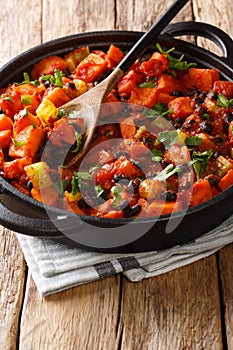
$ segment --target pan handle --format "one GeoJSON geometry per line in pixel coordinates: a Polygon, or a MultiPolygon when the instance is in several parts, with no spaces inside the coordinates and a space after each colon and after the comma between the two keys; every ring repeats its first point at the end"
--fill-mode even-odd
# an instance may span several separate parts
{"type": "Polygon", "coordinates": [[[162,32],[162,34],[169,35],[173,37],[185,35],[191,35],[204,37],[212,41],[220,48],[223,53],[224,60],[231,66],[233,63],[233,41],[229,35],[219,28],[210,24],[199,22],[180,22],[168,25],[162,32]]]}

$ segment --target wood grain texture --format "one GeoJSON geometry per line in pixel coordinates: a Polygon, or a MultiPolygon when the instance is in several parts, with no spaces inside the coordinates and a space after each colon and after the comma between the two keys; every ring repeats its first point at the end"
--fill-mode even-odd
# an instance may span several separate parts
{"type": "Polygon", "coordinates": [[[219,252],[220,276],[221,277],[222,289],[223,304],[224,310],[223,309],[225,320],[226,336],[228,347],[228,349],[233,349],[233,244],[226,247],[219,252]]]}
{"type": "Polygon", "coordinates": [[[39,350],[44,349],[49,350],[62,349],[109,350],[115,348],[118,319],[118,314],[120,298],[120,289],[119,276],[117,276],[78,287],[70,289],[64,292],[41,299],[37,292],[34,283],[30,278],[27,285],[26,302],[23,311],[22,317],[20,343],[19,349],[26,350],[39,350]]]}
{"type": "Polygon", "coordinates": [[[122,333],[122,340],[121,349],[136,349],[165,350],[183,349],[187,350],[206,349],[204,350],[222,349],[221,323],[217,273],[216,264],[216,258],[213,256],[193,264],[154,278],[133,285],[124,280],[122,296],[122,305],[120,323],[119,329],[122,333]]]}
{"type": "MultiPolygon", "coordinates": [[[[25,277],[25,262],[19,245],[14,233],[9,230],[0,227],[0,311],[0,348],[6,350],[13,350],[17,348],[18,330],[20,316],[20,312],[23,300],[23,292],[25,277]]],[[[20,2],[20,7],[18,0],[12,0],[4,2],[4,6],[1,6],[1,14],[0,37],[1,42],[0,59],[0,66],[18,54],[41,42],[40,32],[41,18],[41,0],[29,1],[24,1],[20,2]]]]}
{"type": "Polygon", "coordinates": [[[0,226],[0,303],[0,348],[6,350],[10,349],[11,350],[16,349],[18,334],[18,326],[21,307],[23,298],[23,294],[25,277],[25,266],[24,259],[17,240],[12,232],[0,226]]]}

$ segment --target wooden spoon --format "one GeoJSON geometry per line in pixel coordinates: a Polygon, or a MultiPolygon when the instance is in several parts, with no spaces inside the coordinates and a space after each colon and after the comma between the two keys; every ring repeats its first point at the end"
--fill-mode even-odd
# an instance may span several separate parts
{"type": "Polygon", "coordinates": [[[167,10],[137,42],[119,64],[112,72],[111,74],[100,83],[82,95],[74,99],[60,107],[65,113],[66,117],[73,112],[81,111],[96,107],[94,113],[89,113],[85,114],[85,126],[87,131],[85,141],[80,152],[65,165],[71,167],[78,163],[86,153],[92,140],[99,113],[100,107],[109,93],[118,83],[126,72],[136,60],[146,49],[184,6],[189,0],[176,0],[167,10]]]}

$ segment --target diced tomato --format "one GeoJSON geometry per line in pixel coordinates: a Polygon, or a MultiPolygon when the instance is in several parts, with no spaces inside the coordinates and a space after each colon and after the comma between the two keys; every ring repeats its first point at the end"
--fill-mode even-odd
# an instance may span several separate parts
{"type": "Polygon", "coordinates": [[[12,119],[13,119],[14,115],[23,109],[23,105],[21,101],[21,97],[20,93],[13,91],[10,93],[6,93],[8,94],[1,95],[0,100],[0,108],[6,115],[12,119]]]}
{"type": "Polygon", "coordinates": [[[186,88],[185,87],[183,83],[179,80],[167,74],[164,74],[158,79],[157,88],[160,93],[164,93],[169,94],[176,90],[181,91],[185,91],[186,88]]]}
{"type": "Polygon", "coordinates": [[[12,130],[13,128],[13,124],[11,119],[4,114],[0,114],[0,131],[5,130],[12,130]]]}
{"type": "Polygon", "coordinates": [[[122,51],[116,46],[112,44],[111,43],[109,50],[107,52],[107,57],[112,60],[117,64],[121,62],[120,61],[124,58],[124,55],[122,51]]]}
{"type": "Polygon", "coordinates": [[[158,97],[158,101],[156,102],[160,103],[167,104],[172,100],[176,98],[176,97],[166,93],[159,92],[158,97]]]}
{"type": "Polygon", "coordinates": [[[212,198],[212,192],[211,187],[208,181],[209,180],[201,179],[194,183],[193,187],[192,198],[191,196],[190,206],[194,206],[202,203],[212,198]]]}
{"type": "Polygon", "coordinates": [[[217,93],[219,94],[223,94],[226,98],[230,99],[233,98],[233,82],[227,81],[221,81],[219,80],[214,82],[213,90],[217,93]]]}
{"type": "Polygon", "coordinates": [[[57,69],[63,72],[66,70],[67,66],[67,62],[62,58],[58,56],[50,56],[43,59],[34,65],[34,66],[31,72],[31,77],[33,80],[38,79],[41,75],[54,74],[54,70],[57,69]]]}
{"type": "Polygon", "coordinates": [[[97,79],[101,76],[107,67],[107,62],[102,58],[98,55],[91,53],[84,60],[80,62],[76,69],[76,77],[88,83],[94,82],[97,79]]]}
{"type": "Polygon", "coordinates": [[[210,91],[213,87],[214,82],[219,79],[219,75],[218,71],[214,69],[196,68],[190,68],[189,71],[190,84],[192,88],[196,88],[202,91],[206,91],[206,92],[210,91]]]}
{"type": "Polygon", "coordinates": [[[227,189],[229,187],[233,185],[233,169],[232,169],[228,171],[226,175],[221,178],[218,184],[218,187],[223,191],[227,189]]]}
{"type": "Polygon", "coordinates": [[[158,52],[154,52],[151,57],[150,60],[153,59],[159,60],[162,64],[162,69],[163,71],[168,68],[170,64],[168,60],[166,55],[164,54],[162,54],[158,52]]]}
{"type": "Polygon", "coordinates": [[[0,131],[0,148],[4,149],[5,148],[9,147],[9,146],[11,142],[12,131],[10,130],[4,130],[0,131]]]}
{"type": "Polygon", "coordinates": [[[168,103],[168,109],[173,111],[171,114],[173,120],[175,120],[177,118],[183,118],[187,117],[194,112],[193,108],[191,105],[191,98],[189,97],[179,97],[172,100],[168,103]]]}
{"type": "Polygon", "coordinates": [[[10,156],[15,158],[16,157],[29,157],[33,158],[36,152],[41,144],[44,137],[44,132],[46,131],[41,128],[42,127],[37,127],[33,125],[29,125],[24,128],[16,135],[14,137],[14,144],[13,142],[10,144],[9,153],[10,156]]]}
{"type": "Polygon", "coordinates": [[[3,167],[4,177],[8,179],[19,179],[25,172],[24,170],[25,166],[26,166],[32,163],[32,158],[30,157],[22,157],[24,158],[19,158],[12,161],[10,161],[4,162],[3,167]]]}
{"type": "Polygon", "coordinates": [[[141,105],[150,108],[152,107],[157,103],[158,99],[158,92],[157,88],[153,88],[149,87],[146,88],[136,87],[132,90],[131,95],[128,101],[129,103],[141,105]]]}
{"type": "Polygon", "coordinates": [[[138,81],[138,77],[137,73],[134,70],[130,70],[123,78],[118,84],[118,88],[117,88],[119,95],[129,97],[133,88],[135,87],[138,81]]]}
{"type": "Polygon", "coordinates": [[[162,73],[163,67],[162,62],[156,59],[151,59],[148,61],[142,62],[139,68],[140,72],[142,72],[147,78],[147,76],[152,77],[159,77],[162,73]]]}

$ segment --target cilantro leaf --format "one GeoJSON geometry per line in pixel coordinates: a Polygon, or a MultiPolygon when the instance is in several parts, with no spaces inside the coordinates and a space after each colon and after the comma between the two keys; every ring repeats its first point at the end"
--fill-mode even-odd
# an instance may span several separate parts
{"type": "Polygon", "coordinates": [[[171,176],[181,171],[180,170],[179,168],[174,168],[174,165],[172,164],[170,164],[165,168],[158,174],[154,177],[155,180],[164,181],[170,177],[171,176]]]}
{"type": "Polygon", "coordinates": [[[185,142],[186,146],[196,146],[201,145],[202,141],[202,138],[201,138],[197,136],[192,136],[190,137],[186,137],[185,142]]]}
{"type": "Polygon", "coordinates": [[[196,152],[193,152],[192,157],[192,163],[197,179],[198,180],[199,180],[202,174],[205,173],[208,163],[209,160],[213,154],[213,151],[211,150],[200,153],[196,152]]]}
{"type": "Polygon", "coordinates": [[[163,152],[159,150],[155,149],[153,149],[151,150],[152,156],[152,161],[159,162],[162,160],[163,152]]]}
{"type": "Polygon", "coordinates": [[[178,131],[174,130],[170,130],[172,131],[166,131],[160,132],[158,137],[157,140],[162,143],[164,144],[165,148],[168,148],[177,142],[178,138],[178,131]]]}
{"type": "Polygon", "coordinates": [[[111,188],[111,193],[113,196],[113,204],[116,208],[119,205],[122,199],[121,193],[125,192],[123,187],[119,185],[116,185],[111,188]]]}
{"type": "Polygon", "coordinates": [[[76,142],[76,146],[74,150],[73,149],[72,153],[76,153],[80,151],[82,147],[82,138],[81,134],[75,131],[76,142]]]}
{"type": "Polygon", "coordinates": [[[217,105],[217,106],[222,107],[229,108],[227,107],[232,107],[233,105],[233,99],[230,99],[230,100],[222,94],[218,94],[217,105]]]}

